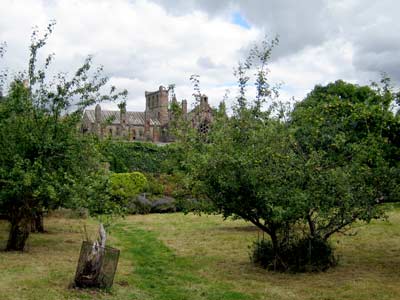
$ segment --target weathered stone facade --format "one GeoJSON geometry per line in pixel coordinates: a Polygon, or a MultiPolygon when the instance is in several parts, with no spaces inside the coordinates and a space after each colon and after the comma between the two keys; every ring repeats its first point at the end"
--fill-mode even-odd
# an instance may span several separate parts
{"type": "MultiPolygon", "coordinates": [[[[82,132],[87,132],[94,133],[103,138],[109,136],[126,140],[130,140],[160,142],[168,142],[174,139],[168,133],[168,126],[173,119],[173,115],[170,109],[169,91],[161,85],[158,90],[153,92],[145,91],[146,108],[144,112],[138,112],[126,111],[125,105],[120,105],[120,110],[102,110],[99,103],[94,110],[85,110],[82,122],[82,132]]],[[[213,120],[212,110],[208,102],[207,96],[203,95],[199,104],[192,111],[188,112],[187,101],[183,99],[180,104],[184,118],[191,120],[192,126],[204,131],[213,120]]],[[[178,103],[174,95],[171,101],[178,103]]]]}

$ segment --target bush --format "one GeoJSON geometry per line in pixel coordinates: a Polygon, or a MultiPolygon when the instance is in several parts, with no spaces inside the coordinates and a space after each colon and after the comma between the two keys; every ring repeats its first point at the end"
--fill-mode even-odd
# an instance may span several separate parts
{"type": "Polygon", "coordinates": [[[129,214],[137,214],[160,213],[168,213],[177,211],[176,202],[174,198],[168,197],[160,197],[152,199],[147,198],[145,194],[142,194],[128,201],[126,208],[126,212],[129,214]]]}
{"type": "Polygon", "coordinates": [[[130,199],[136,196],[144,190],[147,185],[147,179],[142,173],[138,172],[133,172],[131,173],[115,173],[111,174],[109,182],[110,184],[110,193],[113,197],[121,199],[125,198],[126,199],[130,199]]]}
{"type": "Polygon", "coordinates": [[[148,183],[145,189],[145,192],[151,195],[164,195],[164,186],[160,181],[160,179],[158,175],[157,177],[151,174],[146,174],[147,181],[148,183]]]}
{"type": "Polygon", "coordinates": [[[326,269],[337,264],[337,259],[333,254],[333,248],[328,242],[323,240],[324,239],[307,237],[280,246],[279,257],[274,251],[271,241],[263,239],[254,243],[253,247],[253,251],[251,255],[251,260],[266,269],[279,271],[302,272],[315,272],[328,270],[326,269]]]}
{"type": "Polygon", "coordinates": [[[145,194],[141,194],[143,195],[138,195],[137,197],[130,199],[126,206],[128,215],[129,214],[149,214],[152,208],[152,202],[148,199],[146,198],[145,194]]]}
{"type": "Polygon", "coordinates": [[[140,203],[136,203],[137,196],[144,191],[147,185],[147,179],[142,173],[138,172],[134,172],[132,173],[114,173],[110,176],[109,181],[109,186],[108,190],[112,201],[115,205],[119,206],[124,212],[129,213],[138,213],[138,211],[141,211],[141,207],[140,203]]]}
{"type": "Polygon", "coordinates": [[[170,197],[161,197],[163,198],[158,198],[153,200],[151,204],[152,205],[151,210],[152,213],[165,213],[176,212],[177,210],[176,206],[175,199],[170,197]]]}
{"type": "Polygon", "coordinates": [[[187,210],[186,207],[192,206],[187,203],[188,195],[184,185],[182,176],[174,174],[156,174],[146,173],[146,176],[139,172],[131,173],[114,173],[110,176],[108,192],[115,205],[122,208],[125,213],[130,214],[165,213],[187,210]]]}

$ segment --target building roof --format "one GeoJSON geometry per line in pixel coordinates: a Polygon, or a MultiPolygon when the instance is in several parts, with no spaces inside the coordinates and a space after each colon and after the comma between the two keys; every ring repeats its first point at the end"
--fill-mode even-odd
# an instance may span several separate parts
{"type": "MultiPolygon", "coordinates": [[[[127,111],[126,113],[127,125],[138,125],[145,126],[145,112],[139,112],[127,111]]],[[[101,122],[109,122],[115,125],[120,124],[120,111],[118,110],[113,111],[109,110],[101,110],[101,122]]],[[[84,114],[88,119],[91,123],[95,123],[95,110],[86,110],[84,114]]],[[[159,126],[160,124],[159,120],[150,117],[150,126],[159,126]]]]}

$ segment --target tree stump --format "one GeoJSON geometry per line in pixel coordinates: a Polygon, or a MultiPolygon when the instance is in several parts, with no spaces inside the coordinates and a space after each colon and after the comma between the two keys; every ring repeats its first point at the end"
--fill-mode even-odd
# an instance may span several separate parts
{"type": "Polygon", "coordinates": [[[82,244],[81,250],[73,286],[85,288],[91,287],[96,288],[111,288],[118,262],[119,256],[119,250],[110,247],[106,247],[106,234],[103,225],[100,223],[99,233],[100,237],[98,241],[93,242],[85,241],[82,244]]]}

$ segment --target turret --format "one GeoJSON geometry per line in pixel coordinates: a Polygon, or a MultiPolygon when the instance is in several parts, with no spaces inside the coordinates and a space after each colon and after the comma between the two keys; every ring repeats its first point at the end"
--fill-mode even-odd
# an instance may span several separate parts
{"type": "Polygon", "coordinates": [[[184,99],[182,101],[182,112],[183,116],[186,116],[187,114],[187,101],[188,100],[184,99]]]}
{"type": "Polygon", "coordinates": [[[94,131],[98,136],[102,137],[101,122],[102,121],[101,118],[102,113],[101,112],[101,108],[99,104],[97,104],[95,108],[95,116],[94,131]]]}
{"type": "Polygon", "coordinates": [[[161,125],[162,126],[168,124],[169,119],[168,110],[168,91],[162,86],[160,86],[159,89],[158,99],[159,101],[158,115],[157,117],[161,125]]]}
{"type": "Polygon", "coordinates": [[[202,96],[201,94],[200,101],[200,105],[202,106],[206,106],[208,103],[208,98],[207,96],[203,94],[202,96]]]}
{"type": "Polygon", "coordinates": [[[97,104],[95,108],[95,121],[96,123],[100,123],[101,121],[101,108],[100,104],[97,104]]]}
{"type": "Polygon", "coordinates": [[[121,102],[118,106],[120,109],[120,124],[123,126],[125,126],[127,123],[126,104],[126,102],[121,102]]]}

